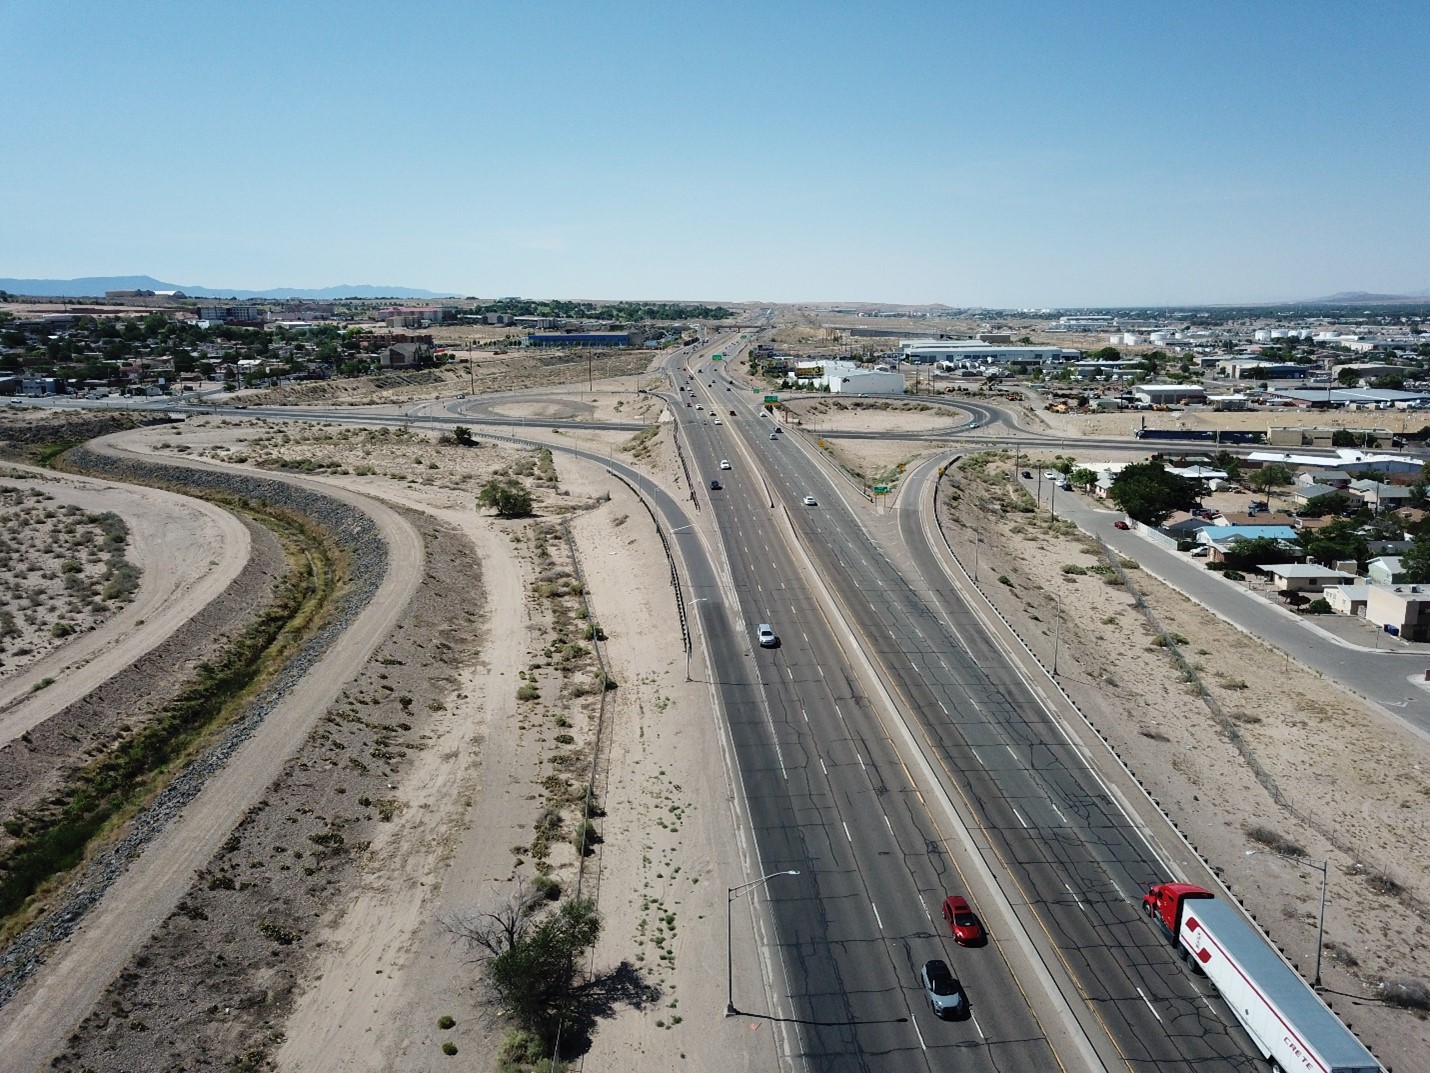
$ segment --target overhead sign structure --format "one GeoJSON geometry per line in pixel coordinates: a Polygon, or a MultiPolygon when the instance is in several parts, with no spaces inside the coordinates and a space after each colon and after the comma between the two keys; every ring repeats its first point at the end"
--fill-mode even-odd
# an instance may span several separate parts
{"type": "Polygon", "coordinates": [[[776,395],[765,395],[763,400],[765,404],[777,404],[780,398],[776,395]]]}
{"type": "Polygon", "coordinates": [[[712,355],[712,361],[723,361],[724,357],[723,353],[716,353],[712,355]]]}

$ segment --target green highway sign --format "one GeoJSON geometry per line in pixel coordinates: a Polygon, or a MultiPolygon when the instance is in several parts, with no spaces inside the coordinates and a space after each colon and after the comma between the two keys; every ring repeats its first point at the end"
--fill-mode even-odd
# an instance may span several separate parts
{"type": "Polygon", "coordinates": [[[722,361],[724,357],[723,353],[716,353],[712,355],[712,361],[722,361]]]}
{"type": "Polygon", "coordinates": [[[779,397],[776,395],[765,395],[763,401],[767,404],[774,404],[779,402],[779,397]]]}
{"type": "Polygon", "coordinates": [[[873,485],[873,494],[878,495],[884,495],[889,493],[889,486],[884,484],[873,485]]]}

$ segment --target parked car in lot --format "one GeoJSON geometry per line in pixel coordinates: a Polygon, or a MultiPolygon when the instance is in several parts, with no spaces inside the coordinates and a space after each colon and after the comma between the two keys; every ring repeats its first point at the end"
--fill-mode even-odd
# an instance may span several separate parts
{"type": "Polygon", "coordinates": [[[1200,545],[1190,551],[1190,555],[1194,557],[1205,557],[1209,555],[1210,549],[1209,545],[1200,545]]]}
{"type": "Polygon", "coordinates": [[[949,895],[944,900],[942,910],[945,919],[956,942],[962,945],[982,945],[986,938],[981,922],[971,909],[966,899],[959,895],[949,895]]]}
{"type": "Polygon", "coordinates": [[[963,1019],[969,1015],[969,1005],[960,983],[952,974],[944,960],[935,959],[924,963],[920,973],[920,979],[933,1012],[940,1019],[963,1019]]]}
{"type": "Polygon", "coordinates": [[[758,641],[761,647],[770,648],[777,647],[780,641],[770,625],[766,623],[760,623],[757,627],[757,635],[758,641]]]}

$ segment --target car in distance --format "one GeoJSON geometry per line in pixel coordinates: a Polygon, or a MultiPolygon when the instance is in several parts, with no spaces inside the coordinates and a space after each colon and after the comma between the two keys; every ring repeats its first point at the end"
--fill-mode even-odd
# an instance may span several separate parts
{"type": "Polygon", "coordinates": [[[776,434],[772,432],[769,437],[770,440],[777,440],[778,438],[776,434]]]}
{"type": "Polygon", "coordinates": [[[803,505],[810,507],[817,505],[815,498],[811,495],[805,495],[803,498],[803,505]]]}
{"type": "Polygon", "coordinates": [[[1057,480],[1060,475],[1055,471],[1045,471],[1043,474],[1043,478],[1049,480],[1057,480]]]}
{"type": "Polygon", "coordinates": [[[732,467],[730,462],[726,459],[722,459],[719,464],[719,468],[722,470],[730,470],[732,467]]]}
{"type": "Polygon", "coordinates": [[[1021,477],[1024,479],[1031,479],[1032,475],[1031,471],[1025,469],[1021,473],[1021,477]]]}
{"type": "Polygon", "coordinates": [[[721,481],[713,479],[710,482],[710,490],[721,490],[722,488],[721,481]]]}
{"type": "Polygon", "coordinates": [[[941,1019],[955,1018],[960,1019],[967,1017],[969,1013],[968,1003],[960,983],[952,974],[944,960],[934,959],[924,963],[919,974],[933,1013],[941,1019]]]}
{"type": "Polygon", "coordinates": [[[757,635],[760,646],[767,648],[773,648],[778,646],[779,641],[777,636],[770,625],[766,623],[760,623],[757,627],[757,635]]]}
{"type": "Polygon", "coordinates": [[[958,944],[967,946],[984,944],[986,937],[981,922],[971,909],[966,899],[958,895],[949,895],[944,900],[942,910],[945,919],[949,926],[954,939],[958,944]]]}
{"type": "Polygon", "coordinates": [[[1124,520],[1118,520],[1113,523],[1115,528],[1119,530],[1130,530],[1130,524],[1124,520]]]}

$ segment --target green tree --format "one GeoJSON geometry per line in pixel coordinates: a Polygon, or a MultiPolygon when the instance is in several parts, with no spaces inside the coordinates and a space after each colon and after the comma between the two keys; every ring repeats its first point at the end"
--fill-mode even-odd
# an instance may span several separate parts
{"type": "Polygon", "coordinates": [[[1408,581],[1414,583],[1430,582],[1430,533],[1420,533],[1413,537],[1410,546],[1401,556],[1401,565],[1408,581]]]}
{"type": "Polygon", "coordinates": [[[453,428],[452,436],[455,443],[465,447],[471,446],[475,443],[470,429],[464,426],[457,426],[453,428]]]}
{"type": "Polygon", "coordinates": [[[1281,541],[1273,537],[1243,538],[1231,544],[1223,559],[1228,565],[1238,569],[1253,569],[1268,564],[1285,562],[1294,552],[1281,541]]]}
{"type": "Polygon", "coordinates": [[[1252,487],[1269,496],[1274,489],[1290,485],[1292,481],[1292,477],[1287,467],[1277,463],[1272,463],[1263,466],[1252,475],[1249,482],[1252,487]]]}
{"type": "Polygon", "coordinates": [[[1242,475],[1241,459],[1227,450],[1223,449],[1217,452],[1214,458],[1215,465],[1227,474],[1228,478],[1232,480],[1240,480],[1242,475]]]}
{"type": "Polygon", "coordinates": [[[519,481],[510,477],[495,477],[488,480],[478,493],[477,502],[481,507],[495,510],[500,517],[526,517],[532,513],[533,503],[530,493],[519,481]]]}
{"type": "Polygon", "coordinates": [[[1371,449],[1379,446],[1378,438],[1371,431],[1365,430],[1338,429],[1333,433],[1332,442],[1333,447],[1359,447],[1365,449],[1371,449]]]}
{"type": "Polygon", "coordinates": [[[576,983],[579,956],[594,945],[600,931],[600,918],[590,898],[564,902],[557,911],[543,918],[525,939],[488,960],[487,969],[492,986],[502,1003],[524,1027],[547,1037],[554,1029],[562,1004],[570,995],[576,983]]]}
{"type": "Polygon", "coordinates": [[[1089,490],[1097,483],[1098,475],[1096,471],[1085,467],[1076,467],[1068,475],[1069,480],[1072,485],[1085,491],[1089,490]]]}
{"type": "Polygon", "coordinates": [[[1358,523],[1348,519],[1338,519],[1325,527],[1299,532],[1297,539],[1300,548],[1307,558],[1322,565],[1328,565],[1336,561],[1353,559],[1358,563],[1364,563],[1369,557],[1368,539],[1361,533],[1358,523]]]}
{"type": "Polygon", "coordinates": [[[443,922],[447,930],[474,947],[496,1000],[522,1027],[551,1042],[561,1011],[579,984],[581,956],[596,943],[602,924],[592,899],[586,898],[566,901],[553,911],[540,915],[544,894],[540,888],[524,886],[497,910],[458,916],[443,922]]]}
{"type": "Polygon", "coordinates": [[[1348,366],[1340,369],[1337,375],[1337,382],[1343,386],[1348,388],[1357,386],[1361,378],[1360,373],[1354,368],[1348,366]]]}
{"type": "Polygon", "coordinates": [[[1348,506],[1349,497],[1343,492],[1338,490],[1311,498],[1299,512],[1302,517],[1320,518],[1330,514],[1339,514],[1348,506]]]}
{"type": "Polygon", "coordinates": [[[1192,509],[1198,502],[1199,484],[1169,471],[1158,462],[1128,464],[1114,477],[1109,489],[1109,499],[1130,517],[1147,525],[1158,526],[1175,511],[1192,509]]]}

